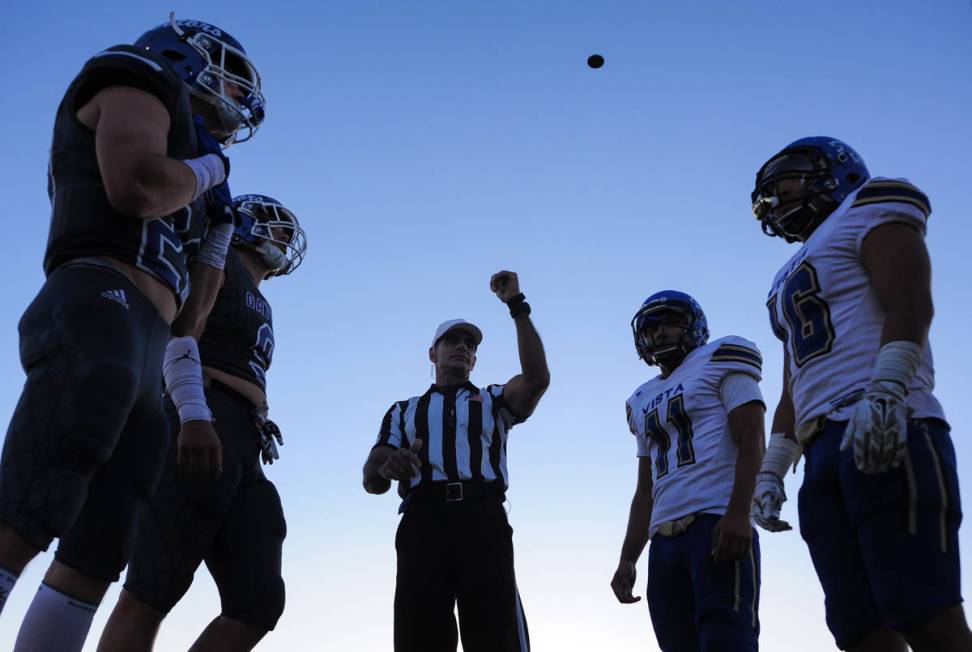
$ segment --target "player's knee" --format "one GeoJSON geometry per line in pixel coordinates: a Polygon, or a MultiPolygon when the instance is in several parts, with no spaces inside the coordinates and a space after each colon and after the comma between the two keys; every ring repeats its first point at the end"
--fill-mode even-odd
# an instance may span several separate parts
{"type": "Polygon", "coordinates": [[[267,631],[272,631],[275,627],[285,608],[285,586],[282,578],[278,577],[262,583],[249,594],[235,593],[230,600],[224,600],[223,609],[223,616],[246,624],[252,627],[261,628],[267,631]]]}
{"type": "Polygon", "coordinates": [[[163,612],[151,606],[134,595],[127,590],[122,590],[119,596],[118,602],[114,611],[127,621],[143,627],[158,627],[166,616],[163,612]]]}

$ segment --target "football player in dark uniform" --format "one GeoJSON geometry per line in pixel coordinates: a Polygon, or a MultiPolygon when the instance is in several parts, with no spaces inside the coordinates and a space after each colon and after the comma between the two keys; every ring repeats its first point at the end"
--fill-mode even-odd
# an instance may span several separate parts
{"type": "MultiPolygon", "coordinates": [[[[217,141],[234,142],[250,134],[264,117],[258,77],[236,41],[214,26],[171,18],[170,23],[146,33],[133,45],[114,46],[91,57],[69,87],[56,113],[49,172],[52,218],[44,265],[46,282],[19,322],[20,356],[28,378],[7,432],[0,463],[0,607],[26,564],[55,538],[61,539],[54,560],[20,628],[16,650],[80,651],[97,605],[128,560],[138,517],[161,476],[168,429],[162,407],[162,362],[175,315],[188,331],[203,319],[219,287],[206,280],[222,272],[203,269],[222,266],[233,225],[232,206],[225,180],[230,167],[217,141]],[[186,243],[198,249],[191,277],[202,281],[190,296],[186,243]]],[[[195,430],[206,434],[208,420],[195,430]]]]}
{"type": "MultiPolygon", "coordinates": [[[[260,459],[269,464],[277,458],[276,443],[281,442],[278,428],[267,417],[266,372],[270,365],[274,346],[271,307],[258,289],[262,279],[291,273],[300,263],[306,249],[306,238],[294,214],[271,197],[245,194],[235,200],[240,222],[233,235],[233,246],[227,256],[223,283],[198,345],[206,381],[205,397],[216,418],[215,425],[222,443],[222,472],[216,481],[188,482],[178,477],[178,468],[186,462],[172,439],[160,488],[142,520],[123,591],[103,635],[98,652],[138,652],[151,650],[161,621],[186,592],[200,563],[205,561],[219,589],[223,611],[204,631],[191,650],[251,650],[275,625],[284,608],[284,585],[281,575],[281,550],[286,527],[277,490],[261,471],[260,459]]],[[[169,403],[168,412],[174,435],[178,432],[179,419],[169,403]]]]}

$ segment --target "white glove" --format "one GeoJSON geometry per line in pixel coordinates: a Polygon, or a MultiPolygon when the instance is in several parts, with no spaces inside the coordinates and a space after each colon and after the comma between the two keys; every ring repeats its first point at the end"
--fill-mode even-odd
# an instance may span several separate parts
{"type": "Polygon", "coordinates": [[[786,500],[783,478],[792,464],[798,460],[802,449],[796,441],[787,438],[784,433],[773,433],[763,459],[762,466],[756,477],[756,483],[750,517],[762,528],[771,532],[787,531],[793,529],[788,522],[780,520],[781,507],[786,500]]]}
{"type": "Polygon", "coordinates": [[[840,447],[841,452],[853,444],[855,466],[864,473],[882,473],[901,464],[907,444],[907,431],[908,409],[905,401],[906,393],[903,386],[893,381],[877,381],[870,384],[863,397],[857,404],[846,428],[840,447]]]}
{"type": "Polygon", "coordinates": [[[778,532],[792,530],[792,526],[787,522],[780,519],[782,505],[786,500],[783,479],[772,473],[760,472],[756,477],[756,485],[751,513],[751,517],[758,526],[770,532],[778,532]]]}
{"type": "Polygon", "coordinates": [[[921,361],[922,347],[911,341],[892,341],[881,347],[872,373],[872,377],[863,397],[856,406],[844,433],[840,446],[842,452],[853,444],[855,465],[863,473],[882,473],[899,466],[905,454],[907,442],[908,410],[906,402],[907,389],[921,361]]]}

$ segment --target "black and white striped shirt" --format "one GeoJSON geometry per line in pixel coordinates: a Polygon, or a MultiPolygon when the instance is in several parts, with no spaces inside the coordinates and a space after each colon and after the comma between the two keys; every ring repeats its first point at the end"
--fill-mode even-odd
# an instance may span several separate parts
{"type": "Polygon", "coordinates": [[[433,385],[422,395],[394,403],[384,416],[376,445],[394,448],[409,447],[416,438],[424,441],[419,456],[422,462],[421,474],[411,479],[410,487],[432,482],[487,481],[501,480],[508,488],[506,447],[509,428],[524,421],[510,410],[503,396],[504,385],[492,385],[481,389],[468,382],[460,385],[444,386],[433,385]]]}

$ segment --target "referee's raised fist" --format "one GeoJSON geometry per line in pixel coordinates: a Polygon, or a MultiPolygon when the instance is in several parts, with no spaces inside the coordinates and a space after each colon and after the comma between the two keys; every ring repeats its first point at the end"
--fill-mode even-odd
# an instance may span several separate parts
{"type": "Polygon", "coordinates": [[[490,288],[504,304],[512,298],[520,294],[518,275],[514,272],[503,270],[492,275],[490,282],[490,288]]]}
{"type": "Polygon", "coordinates": [[[421,467],[421,461],[417,454],[422,448],[424,442],[420,439],[415,439],[408,448],[399,448],[391,455],[379,469],[379,473],[384,479],[391,480],[406,481],[420,473],[421,467]]]}

